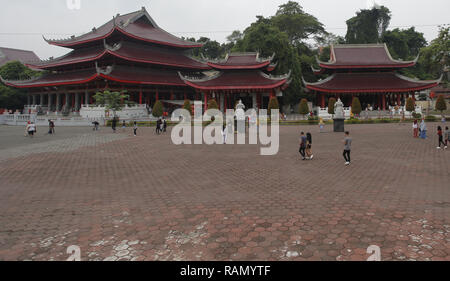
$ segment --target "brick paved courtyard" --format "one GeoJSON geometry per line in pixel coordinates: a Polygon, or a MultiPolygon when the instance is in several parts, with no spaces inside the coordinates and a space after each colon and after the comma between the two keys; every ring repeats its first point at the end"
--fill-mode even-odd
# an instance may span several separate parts
{"type": "Polygon", "coordinates": [[[259,145],[173,146],[169,135],[156,136],[151,128],[139,128],[139,137],[132,137],[130,131],[113,134],[105,128],[95,133],[89,128],[57,128],[57,136],[46,136],[43,129],[34,139],[24,138],[22,127],[0,127],[0,260],[67,260],[67,246],[78,245],[81,249],[81,260],[367,260],[366,250],[371,244],[381,247],[381,260],[450,260],[450,151],[436,150],[435,124],[430,123],[431,138],[424,140],[412,139],[410,124],[348,125],[353,137],[352,165],[345,167],[342,155],[342,134],[326,133],[318,134],[316,126],[284,126],[280,128],[280,153],[275,156],[259,156],[259,145]],[[313,132],[315,157],[313,161],[301,161],[298,152],[298,135],[301,130],[313,132]]]}

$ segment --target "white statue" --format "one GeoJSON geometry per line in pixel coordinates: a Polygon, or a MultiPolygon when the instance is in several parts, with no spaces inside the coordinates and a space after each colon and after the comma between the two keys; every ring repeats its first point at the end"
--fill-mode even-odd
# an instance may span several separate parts
{"type": "Polygon", "coordinates": [[[334,111],[334,119],[344,119],[344,113],[343,104],[341,100],[340,101],[340,97],[336,103],[335,102],[334,111]]]}
{"type": "Polygon", "coordinates": [[[239,100],[238,104],[236,106],[236,111],[235,115],[238,121],[239,120],[245,120],[245,106],[242,102],[242,100],[239,100]]]}

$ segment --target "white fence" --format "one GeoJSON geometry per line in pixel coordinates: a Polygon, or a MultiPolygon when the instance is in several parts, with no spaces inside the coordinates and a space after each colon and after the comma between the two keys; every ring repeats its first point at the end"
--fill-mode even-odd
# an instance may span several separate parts
{"type": "MultiPolygon", "coordinates": [[[[21,126],[25,126],[29,121],[34,122],[39,126],[44,126],[48,125],[48,120],[51,118],[44,116],[39,116],[35,114],[4,114],[0,116],[0,125],[21,126]]],[[[51,119],[55,124],[55,126],[91,126],[93,121],[97,121],[101,124],[105,123],[105,118],[93,118],[71,117],[56,117],[51,119]]]]}
{"type": "MultiPolygon", "coordinates": [[[[406,111],[405,107],[400,107],[396,111],[394,107],[391,107],[387,110],[382,111],[374,110],[363,110],[360,114],[360,118],[380,118],[401,117],[404,113],[405,118],[411,118],[412,116],[411,112],[406,111]]],[[[316,107],[315,111],[319,118],[323,118],[324,120],[328,120],[332,119],[332,115],[328,113],[328,108],[324,108],[316,107]]],[[[351,113],[351,107],[344,107],[344,115],[345,119],[350,119],[351,113]]],[[[414,112],[422,114],[422,107],[417,105],[414,112]]]]}
{"type": "MultiPolygon", "coordinates": [[[[116,112],[116,115],[121,119],[130,119],[148,117],[148,111],[146,105],[143,105],[138,105],[130,106],[126,105],[121,111],[116,112]]],[[[107,112],[105,107],[88,105],[83,105],[80,110],[80,116],[86,118],[108,118],[112,116],[112,113],[107,112]]]]}

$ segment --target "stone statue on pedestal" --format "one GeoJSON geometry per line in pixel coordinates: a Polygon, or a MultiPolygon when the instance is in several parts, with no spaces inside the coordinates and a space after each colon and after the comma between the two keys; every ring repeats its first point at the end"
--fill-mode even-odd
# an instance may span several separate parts
{"type": "Polygon", "coordinates": [[[344,112],[342,100],[338,99],[334,106],[334,119],[340,119],[344,118],[344,112]]]}
{"type": "Polygon", "coordinates": [[[235,114],[237,122],[236,123],[236,128],[239,133],[245,133],[245,106],[242,102],[242,100],[239,100],[238,104],[236,106],[236,112],[235,114]]]}
{"type": "Polygon", "coordinates": [[[344,113],[343,104],[341,100],[339,98],[338,100],[335,104],[334,113],[334,132],[344,132],[344,119],[345,121],[344,113]]]}

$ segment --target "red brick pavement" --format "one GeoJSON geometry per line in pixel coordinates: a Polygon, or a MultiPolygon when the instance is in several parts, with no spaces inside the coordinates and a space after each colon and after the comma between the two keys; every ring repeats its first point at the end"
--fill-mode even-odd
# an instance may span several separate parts
{"type": "MultiPolygon", "coordinates": [[[[381,260],[450,260],[450,198],[449,177],[450,151],[437,151],[435,134],[428,140],[412,139],[409,124],[349,125],[353,139],[352,164],[346,168],[342,156],[342,134],[329,133],[317,134],[317,127],[281,127],[280,153],[275,156],[259,156],[259,146],[241,145],[218,145],[176,146],[171,144],[169,135],[155,136],[152,129],[139,129],[139,135],[94,146],[87,146],[66,152],[37,153],[0,162],[0,260],[65,260],[69,255],[65,252],[69,245],[78,245],[81,249],[81,260],[367,260],[366,250],[371,244],[381,247],[381,260]],[[298,135],[301,130],[313,132],[315,158],[311,161],[301,161],[298,152],[298,135]]],[[[433,130],[436,124],[428,124],[433,130]]]]}

